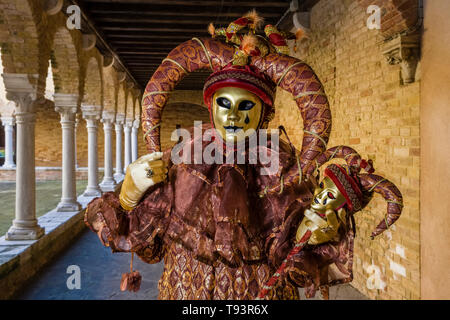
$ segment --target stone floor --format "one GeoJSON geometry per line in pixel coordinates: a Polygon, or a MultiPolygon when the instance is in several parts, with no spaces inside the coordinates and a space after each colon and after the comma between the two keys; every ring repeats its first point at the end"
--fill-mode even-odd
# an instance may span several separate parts
{"type": "MultiPolygon", "coordinates": [[[[141,290],[136,293],[121,292],[119,288],[122,273],[129,271],[130,253],[118,253],[112,254],[109,248],[103,247],[95,234],[86,230],[68,249],[59,256],[36,277],[22,292],[17,295],[16,299],[59,299],[64,300],[71,299],[75,300],[84,299],[116,299],[131,300],[156,299],[158,294],[157,283],[161,275],[163,267],[162,263],[151,265],[145,263],[138,259],[134,259],[134,268],[140,272],[142,276],[141,290]],[[70,265],[77,265],[80,269],[80,289],[68,289],[66,280],[73,275],[66,272],[70,265]]],[[[330,299],[363,300],[368,299],[348,284],[330,288],[330,299]]],[[[319,294],[315,299],[320,299],[319,294]]]]}
{"type": "MultiPolygon", "coordinates": [[[[61,181],[36,181],[36,216],[39,217],[55,208],[61,199],[61,181]]],[[[14,220],[15,204],[15,182],[0,182],[0,236],[5,234],[11,225],[13,218],[14,220]]],[[[82,193],[87,184],[87,180],[77,180],[76,186],[77,188],[77,194],[82,193]]]]}

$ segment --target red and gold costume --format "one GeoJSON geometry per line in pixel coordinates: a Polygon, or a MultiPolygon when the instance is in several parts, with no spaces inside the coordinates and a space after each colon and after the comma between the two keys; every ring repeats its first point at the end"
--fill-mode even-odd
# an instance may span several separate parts
{"type": "MultiPolygon", "coordinates": [[[[270,27],[271,40],[261,45],[268,49],[255,50],[258,43],[252,42],[250,49],[242,49],[248,44],[247,40],[240,41],[240,49],[216,39],[194,39],[181,44],[172,51],[153,75],[144,92],[142,121],[149,153],[160,151],[159,128],[162,111],[170,93],[186,74],[202,68],[211,68],[214,72],[206,82],[204,90],[205,102],[211,110],[211,97],[220,88],[232,86],[245,89],[258,96],[264,104],[259,128],[265,128],[273,116],[273,100],[276,85],[291,93],[296,101],[303,118],[304,134],[302,148],[299,153],[291,144],[280,142],[279,152],[270,149],[271,141],[265,146],[257,146],[255,150],[247,148],[246,153],[262,151],[267,153],[276,152],[279,159],[279,171],[270,175],[262,175],[265,164],[216,164],[174,164],[171,160],[171,150],[165,150],[162,159],[167,165],[167,179],[150,187],[136,206],[121,205],[118,194],[107,193],[89,203],[85,218],[86,224],[99,235],[102,242],[114,251],[133,252],[146,262],[155,263],[164,260],[164,271],[159,283],[159,299],[254,299],[294,246],[297,229],[314,197],[314,189],[318,183],[315,171],[332,156],[346,159],[354,177],[359,173],[362,161],[353,149],[346,147],[325,150],[331,128],[331,113],[322,85],[308,65],[301,61],[283,54],[270,41],[282,47],[283,43],[276,28],[270,27]]],[[[305,287],[307,296],[313,296],[319,287],[326,294],[328,286],[352,281],[353,239],[352,220],[350,214],[345,216],[336,235],[324,244],[308,245],[288,262],[286,272],[265,297],[271,299],[299,299],[298,287],[305,287]]],[[[397,219],[401,210],[401,195],[390,182],[372,174],[365,174],[356,179],[362,191],[367,193],[380,192],[390,201],[387,219],[378,226],[376,233],[380,233],[397,219]]],[[[204,149],[210,144],[221,143],[219,137],[212,141],[198,141],[204,149]]],[[[252,29],[255,24],[251,17],[237,22],[250,24],[252,29]]],[[[237,36],[230,33],[231,29],[225,33],[228,41],[237,36]]],[[[196,140],[183,141],[193,149],[196,140]]],[[[215,124],[205,125],[203,131],[215,124]]]]}

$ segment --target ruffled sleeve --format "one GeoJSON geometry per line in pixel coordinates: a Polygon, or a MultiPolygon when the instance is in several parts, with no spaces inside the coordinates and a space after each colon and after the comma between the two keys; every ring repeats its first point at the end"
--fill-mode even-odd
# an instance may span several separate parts
{"type": "Polygon", "coordinates": [[[143,260],[148,263],[154,263],[158,262],[162,259],[164,246],[163,239],[169,221],[173,195],[171,184],[168,182],[163,184],[159,184],[149,189],[138,206],[128,212],[121,207],[117,193],[110,192],[106,193],[90,202],[87,207],[84,219],[86,225],[97,234],[103,245],[110,247],[113,252],[134,252],[143,260]]]}

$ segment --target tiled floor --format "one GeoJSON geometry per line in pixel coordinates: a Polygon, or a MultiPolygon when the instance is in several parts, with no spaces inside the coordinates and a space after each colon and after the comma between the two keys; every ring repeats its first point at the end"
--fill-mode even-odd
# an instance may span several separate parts
{"type": "MultiPolygon", "coordinates": [[[[36,277],[34,281],[21,293],[15,298],[20,299],[109,299],[122,299],[126,300],[143,299],[156,299],[158,294],[157,283],[161,275],[163,267],[162,263],[151,265],[145,263],[138,259],[134,259],[134,269],[139,271],[142,276],[141,290],[136,293],[122,292],[119,288],[122,273],[129,271],[130,253],[116,253],[112,254],[110,249],[103,247],[95,234],[89,231],[84,231],[74,244],[58,257],[36,277]],[[80,269],[80,289],[68,289],[67,282],[72,273],[68,274],[67,270],[70,265],[77,265],[80,269]]],[[[330,293],[330,299],[364,300],[368,299],[348,284],[331,288],[330,293]]],[[[320,299],[319,293],[315,299],[320,299]]]]}

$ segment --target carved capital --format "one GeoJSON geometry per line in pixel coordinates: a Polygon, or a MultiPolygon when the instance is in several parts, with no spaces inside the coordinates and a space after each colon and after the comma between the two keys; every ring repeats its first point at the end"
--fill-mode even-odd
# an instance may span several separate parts
{"type": "Polygon", "coordinates": [[[15,113],[25,113],[34,112],[34,103],[36,99],[37,89],[36,87],[38,76],[37,74],[11,74],[5,73],[2,74],[6,91],[7,92],[6,97],[7,99],[12,101],[16,103],[15,113]]]}
{"type": "Polygon", "coordinates": [[[118,113],[116,116],[115,123],[118,124],[123,125],[125,120],[125,114],[121,113],[118,113]]]}
{"type": "Polygon", "coordinates": [[[99,120],[101,116],[101,106],[89,105],[82,105],[81,108],[83,118],[87,120],[99,120]]]}
{"type": "Polygon", "coordinates": [[[101,122],[104,123],[111,124],[115,122],[115,112],[113,111],[108,110],[104,110],[102,113],[102,117],[101,122]]]}
{"type": "Polygon", "coordinates": [[[140,125],[140,121],[137,119],[136,118],[133,122],[133,128],[138,129],[140,125]]]}
{"type": "Polygon", "coordinates": [[[125,121],[125,125],[126,127],[130,127],[130,129],[133,125],[134,119],[130,118],[126,118],[125,121]]]}
{"type": "Polygon", "coordinates": [[[3,125],[4,126],[11,126],[11,127],[15,125],[15,118],[13,117],[2,117],[0,118],[3,125]]]}
{"type": "Polygon", "coordinates": [[[415,75],[418,62],[419,58],[420,42],[419,35],[411,35],[407,36],[399,36],[389,41],[384,44],[383,53],[389,65],[400,65],[401,69],[402,83],[404,84],[413,83],[415,80],[415,75]]]}
{"type": "Polygon", "coordinates": [[[61,114],[65,113],[74,115],[77,111],[78,107],[78,102],[79,96],[76,94],[64,94],[58,93],[53,95],[54,97],[55,111],[59,112],[61,114]]]}

